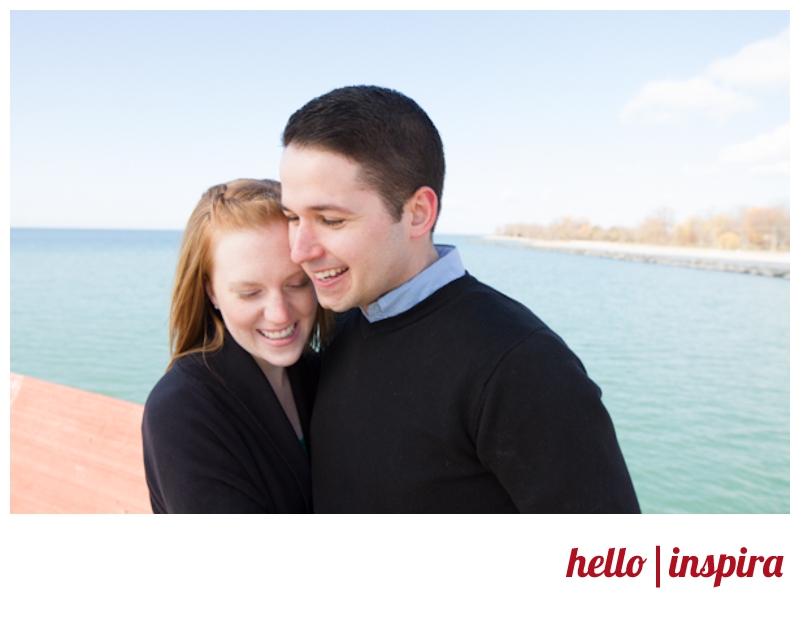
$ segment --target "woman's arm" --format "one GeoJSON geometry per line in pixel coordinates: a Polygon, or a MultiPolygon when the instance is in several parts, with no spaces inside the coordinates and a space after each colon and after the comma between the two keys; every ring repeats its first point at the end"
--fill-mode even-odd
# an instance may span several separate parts
{"type": "Polygon", "coordinates": [[[274,511],[268,495],[261,489],[255,487],[245,465],[236,454],[242,454],[242,447],[238,445],[236,433],[230,424],[226,424],[225,413],[202,385],[176,380],[168,374],[159,383],[150,395],[145,407],[142,429],[146,477],[154,513],[261,513],[274,511]]]}

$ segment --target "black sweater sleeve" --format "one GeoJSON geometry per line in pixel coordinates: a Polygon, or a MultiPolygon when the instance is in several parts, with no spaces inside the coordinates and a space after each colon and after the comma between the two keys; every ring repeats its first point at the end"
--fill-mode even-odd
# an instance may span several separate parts
{"type": "Polygon", "coordinates": [[[253,485],[245,463],[236,454],[246,453],[246,447],[240,444],[236,434],[223,418],[224,412],[201,383],[175,386],[169,381],[162,381],[151,394],[145,406],[142,429],[146,476],[154,513],[261,513],[273,511],[267,496],[253,485]]]}
{"type": "Polygon", "coordinates": [[[508,352],[499,362],[484,388],[476,431],[478,456],[487,468],[493,472],[522,513],[640,513],[638,502],[608,413],[601,401],[600,389],[588,377],[580,361],[558,337],[547,328],[534,332],[508,352]]]}

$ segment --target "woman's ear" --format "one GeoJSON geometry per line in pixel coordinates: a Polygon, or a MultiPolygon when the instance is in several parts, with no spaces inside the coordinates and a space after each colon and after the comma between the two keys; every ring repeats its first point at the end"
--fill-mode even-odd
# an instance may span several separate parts
{"type": "Polygon", "coordinates": [[[218,309],[218,304],[215,297],[211,283],[207,278],[205,281],[205,292],[215,309],[218,309]]]}
{"type": "Polygon", "coordinates": [[[436,221],[438,210],[438,199],[433,189],[427,186],[423,186],[418,189],[406,203],[405,209],[410,215],[411,237],[421,237],[429,234],[436,221]]]}

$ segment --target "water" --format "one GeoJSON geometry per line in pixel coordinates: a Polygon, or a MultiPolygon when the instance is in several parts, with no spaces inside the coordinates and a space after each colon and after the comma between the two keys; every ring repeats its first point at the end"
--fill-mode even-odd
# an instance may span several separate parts
{"type": "Polygon", "coordinates": [[[168,318],[170,293],[181,232],[46,230],[11,229],[11,371],[135,402],[142,403],[168,363],[168,318]]]}
{"type": "MultiPolygon", "coordinates": [[[[477,243],[471,238],[440,236],[436,241],[457,244],[468,272],[525,304],[565,339],[582,360],[593,380],[601,386],[642,506],[649,513],[789,513],[789,281],[779,279],[596,258],[477,243]]],[[[167,322],[170,289],[181,233],[177,232],[32,230],[11,230],[11,371],[142,403],[168,363],[167,322]]]]}

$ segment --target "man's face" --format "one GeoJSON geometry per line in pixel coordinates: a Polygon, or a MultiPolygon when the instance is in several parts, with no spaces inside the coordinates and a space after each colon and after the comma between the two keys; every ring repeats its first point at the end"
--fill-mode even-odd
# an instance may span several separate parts
{"type": "Polygon", "coordinates": [[[285,150],[281,164],[282,203],[289,222],[289,236],[292,260],[304,269],[312,279],[321,305],[339,312],[358,306],[364,308],[388,292],[403,284],[416,274],[411,265],[410,218],[405,210],[400,223],[393,219],[379,194],[358,180],[360,165],[338,154],[313,148],[300,148],[290,145],[285,150]]]}

